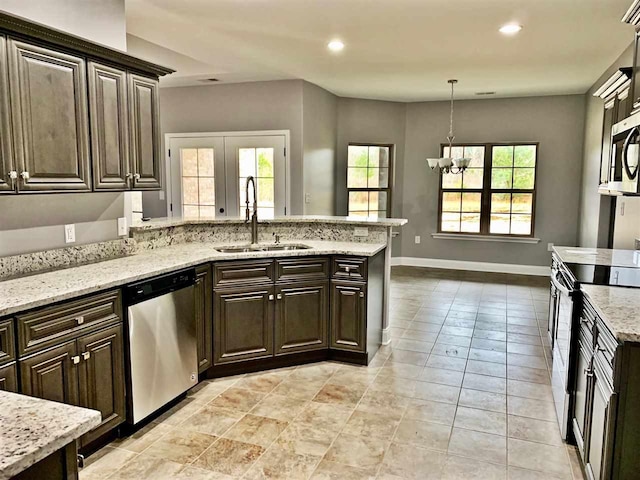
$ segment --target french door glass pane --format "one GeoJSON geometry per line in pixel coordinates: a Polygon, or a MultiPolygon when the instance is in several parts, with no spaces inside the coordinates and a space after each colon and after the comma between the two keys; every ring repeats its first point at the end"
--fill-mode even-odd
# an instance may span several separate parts
{"type": "MultiPolygon", "coordinates": [[[[239,170],[239,204],[242,209],[246,204],[246,187],[247,177],[251,176],[255,179],[259,218],[273,218],[275,214],[275,204],[274,200],[275,196],[274,175],[274,148],[238,148],[239,170]]],[[[254,198],[250,196],[250,209],[254,198]]]]}
{"type": "Polygon", "coordinates": [[[182,167],[181,172],[182,176],[181,180],[182,186],[182,215],[185,217],[195,218],[210,217],[215,216],[215,189],[214,166],[214,152],[213,148],[180,148],[180,155],[182,167]]]}

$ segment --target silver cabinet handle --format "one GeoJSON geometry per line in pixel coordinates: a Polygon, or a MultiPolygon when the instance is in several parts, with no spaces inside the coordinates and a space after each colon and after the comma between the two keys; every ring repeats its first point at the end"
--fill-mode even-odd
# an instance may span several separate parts
{"type": "Polygon", "coordinates": [[[75,364],[79,364],[80,362],[80,356],[75,356],[71,357],[71,359],[74,365],[75,364]]]}
{"type": "Polygon", "coordinates": [[[365,295],[364,292],[359,292],[359,296],[360,298],[364,298],[365,295]]]}
{"type": "Polygon", "coordinates": [[[77,325],[82,325],[84,322],[84,316],[79,316],[75,318],[77,325]]]}
{"type": "Polygon", "coordinates": [[[268,298],[269,298],[270,301],[273,301],[274,299],[274,295],[272,294],[270,294],[268,298]]]}
{"type": "Polygon", "coordinates": [[[84,352],[82,353],[82,357],[85,361],[87,360],[91,357],[91,353],[89,352],[84,352]]]}
{"type": "Polygon", "coordinates": [[[14,180],[18,178],[18,174],[17,171],[11,171],[7,174],[9,178],[9,179],[14,180]]]}
{"type": "Polygon", "coordinates": [[[133,175],[133,177],[135,180],[139,180],[141,178],[140,174],[137,173],[133,175]]]}
{"type": "Polygon", "coordinates": [[[282,299],[282,295],[281,294],[277,294],[277,300],[281,300],[282,299]]]}
{"type": "Polygon", "coordinates": [[[345,265],[344,269],[346,273],[349,273],[350,271],[350,267],[346,266],[345,265]]]}
{"type": "Polygon", "coordinates": [[[28,171],[24,171],[19,175],[23,178],[22,179],[26,181],[27,180],[30,178],[29,172],[28,171]]]}

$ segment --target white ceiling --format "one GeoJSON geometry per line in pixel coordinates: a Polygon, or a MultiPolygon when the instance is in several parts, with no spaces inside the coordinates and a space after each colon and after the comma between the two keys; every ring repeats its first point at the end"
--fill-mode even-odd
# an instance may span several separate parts
{"type": "Polygon", "coordinates": [[[341,96],[403,101],[444,99],[448,96],[447,78],[458,78],[457,97],[472,98],[479,91],[496,91],[500,97],[584,93],[633,40],[633,27],[619,22],[632,0],[130,0],[126,0],[128,48],[131,53],[172,66],[178,72],[161,80],[164,86],[203,85],[202,79],[214,77],[224,82],[236,82],[294,78],[307,80],[341,96]],[[525,27],[516,37],[505,37],[496,30],[506,22],[518,22],[525,27]],[[337,37],[345,41],[346,49],[339,54],[330,53],[325,46],[329,40],[337,37]]]}

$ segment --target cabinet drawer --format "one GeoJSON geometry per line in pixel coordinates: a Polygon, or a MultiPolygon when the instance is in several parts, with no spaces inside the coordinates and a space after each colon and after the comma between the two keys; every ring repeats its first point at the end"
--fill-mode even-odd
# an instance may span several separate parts
{"type": "Polygon", "coordinates": [[[22,315],[17,316],[19,355],[23,356],[45,347],[51,346],[76,337],[81,334],[108,323],[122,320],[121,312],[122,312],[120,291],[116,290],[42,309],[22,315]]]}
{"type": "Polygon", "coordinates": [[[604,324],[602,320],[598,318],[596,322],[597,330],[596,345],[598,353],[613,371],[615,354],[618,347],[618,343],[609,330],[604,324]]]}
{"type": "Polygon", "coordinates": [[[214,288],[223,288],[229,286],[242,286],[258,284],[271,283],[274,281],[274,260],[256,261],[251,261],[227,262],[214,265],[214,288]]]}
{"type": "Polygon", "coordinates": [[[276,261],[276,281],[283,282],[305,280],[326,279],[329,275],[329,263],[328,258],[313,258],[295,259],[282,259],[276,261]]]}
{"type": "Polygon", "coordinates": [[[367,268],[367,262],[366,258],[342,257],[334,257],[332,264],[332,274],[333,278],[346,280],[347,279],[365,281],[367,277],[366,266],[367,268]]]}
{"type": "Polygon", "coordinates": [[[13,321],[12,319],[0,322],[0,364],[15,360],[15,341],[13,321]]]}
{"type": "Polygon", "coordinates": [[[17,368],[16,362],[12,362],[8,364],[0,367],[0,391],[5,391],[18,393],[18,389],[17,368]]]}

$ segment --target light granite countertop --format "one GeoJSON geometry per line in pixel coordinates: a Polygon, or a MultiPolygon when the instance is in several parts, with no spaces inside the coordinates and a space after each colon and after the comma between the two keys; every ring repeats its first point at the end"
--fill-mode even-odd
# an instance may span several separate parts
{"type": "Polygon", "coordinates": [[[581,289],[613,334],[619,341],[640,342],[640,289],[597,285],[582,285],[581,289]]]}
{"type": "Polygon", "coordinates": [[[39,461],[70,443],[101,423],[101,413],[96,411],[18,394],[0,391],[0,480],[8,479],[22,472],[39,461]]]}
{"type": "Polygon", "coordinates": [[[634,250],[592,248],[570,247],[562,246],[554,246],[553,251],[559,256],[560,260],[566,263],[571,263],[593,265],[614,266],[621,267],[640,268],[640,251],[634,250]]]}
{"type": "Polygon", "coordinates": [[[302,240],[282,243],[304,244],[312,248],[304,250],[238,253],[222,253],[215,250],[223,245],[209,243],[186,243],[149,250],[130,256],[18,278],[0,281],[0,317],[107,289],[116,287],[159,275],[213,261],[256,258],[275,258],[320,255],[341,255],[372,256],[385,249],[385,243],[364,243],[302,240]]]}
{"type": "MultiPolygon", "coordinates": [[[[407,219],[397,218],[387,218],[375,219],[364,217],[330,216],[289,215],[289,216],[276,217],[272,219],[259,219],[260,224],[304,223],[344,224],[355,226],[372,226],[397,227],[405,225],[408,221],[407,219]]],[[[139,222],[130,226],[130,232],[159,229],[184,225],[208,225],[245,223],[245,217],[202,218],[194,219],[175,217],[171,218],[159,218],[144,222],[139,222]]]]}

